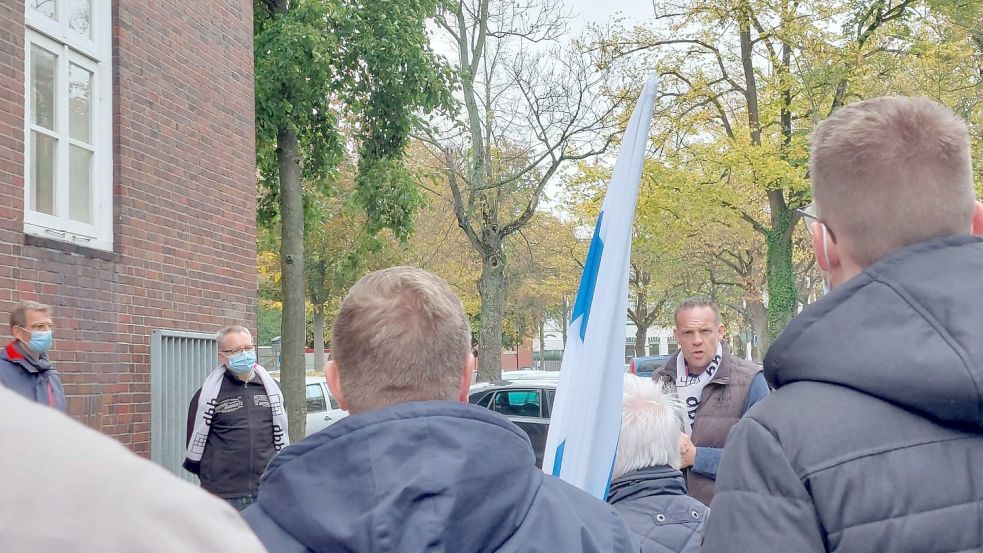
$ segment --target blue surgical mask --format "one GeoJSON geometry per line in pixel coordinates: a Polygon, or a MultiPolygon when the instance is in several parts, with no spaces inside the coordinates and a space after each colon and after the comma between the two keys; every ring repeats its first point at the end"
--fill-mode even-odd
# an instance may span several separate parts
{"type": "Polygon", "coordinates": [[[32,331],[30,340],[28,346],[33,352],[39,355],[48,352],[51,348],[53,339],[51,330],[47,331],[32,331]]]}
{"type": "Polygon", "coordinates": [[[233,372],[237,374],[246,374],[253,370],[256,363],[256,357],[255,352],[249,351],[244,351],[242,352],[228,357],[227,366],[233,372]]]}

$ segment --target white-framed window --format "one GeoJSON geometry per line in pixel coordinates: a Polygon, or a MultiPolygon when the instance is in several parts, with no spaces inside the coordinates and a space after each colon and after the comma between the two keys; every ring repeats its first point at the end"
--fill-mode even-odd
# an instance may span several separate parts
{"type": "Polygon", "coordinates": [[[110,0],[26,0],[25,83],[25,233],[111,251],[113,247],[112,186],[112,118],[111,23],[110,0]]]}

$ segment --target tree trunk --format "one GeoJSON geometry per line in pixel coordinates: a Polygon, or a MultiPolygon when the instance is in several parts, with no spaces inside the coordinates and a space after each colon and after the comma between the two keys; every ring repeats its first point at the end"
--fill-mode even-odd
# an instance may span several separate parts
{"type": "Polygon", "coordinates": [[[753,64],[753,44],[751,38],[750,7],[745,3],[741,9],[739,18],[740,30],[740,46],[742,65],[745,78],[745,97],[747,105],[751,142],[755,146],[761,146],[761,129],[756,81],[753,64]]]}
{"type": "Polygon", "coordinates": [[[646,356],[647,354],[646,347],[647,349],[647,332],[648,328],[646,326],[638,325],[635,334],[635,353],[636,357],[646,356]]]}
{"type": "Polygon", "coordinates": [[[482,273],[479,283],[479,291],[481,299],[481,309],[479,337],[478,381],[489,381],[501,379],[502,330],[505,295],[505,284],[504,265],[501,252],[497,255],[483,256],[482,265],[482,273]]]}
{"type": "Polygon", "coordinates": [[[313,329],[314,365],[317,370],[322,370],[325,364],[325,359],[324,348],[325,342],[324,334],[325,326],[325,308],[324,304],[313,304],[313,329]]]}
{"type": "Polygon", "coordinates": [[[305,374],[305,340],[306,334],[304,248],[304,222],[302,188],[300,179],[299,142],[295,131],[284,127],[277,134],[277,156],[280,184],[281,246],[280,250],[283,306],[282,311],[282,348],[281,385],[285,400],[288,417],[289,434],[291,441],[298,441],[304,438],[306,427],[305,374]]]}
{"type": "Polygon", "coordinates": [[[539,321],[538,327],[539,335],[539,353],[540,365],[538,368],[542,370],[545,368],[545,329],[544,331],[546,317],[545,312],[542,317],[539,321]]]}
{"type": "Polygon", "coordinates": [[[645,324],[648,318],[647,301],[647,295],[644,286],[636,286],[636,303],[634,311],[635,316],[632,322],[636,325],[635,348],[635,356],[638,357],[647,355],[646,346],[647,332],[648,326],[645,324]]]}
{"type": "Polygon", "coordinates": [[[561,313],[562,319],[560,323],[563,344],[562,348],[564,349],[567,341],[568,327],[570,320],[570,304],[567,296],[563,296],[561,300],[561,313]]]}
{"type": "Polygon", "coordinates": [[[792,218],[790,211],[786,209],[786,213],[776,214],[773,207],[774,228],[767,238],[768,242],[767,255],[769,303],[768,308],[768,334],[769,342],[777,337],[795,314],[797,299],[792,254],[792,244],[789,229],[792,218]]]}
{"type": "Polygon", "coordinates": [[[748,302],[748,309],[750,313],[751,328],[753,332],[758,338],[758,345],[752,349],[752,360],[761,363],[770,343],[770,339],[768,333],[768,312],[765,306],[761,300],[753,300],[748,302]]]}

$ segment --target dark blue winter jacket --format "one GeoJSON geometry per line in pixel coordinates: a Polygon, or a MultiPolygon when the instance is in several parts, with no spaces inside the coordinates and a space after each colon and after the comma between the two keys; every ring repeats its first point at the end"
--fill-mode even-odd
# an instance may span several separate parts
{"type": "Polygon", "coordinates": [[[643,553],[698,553],[709,510],[703,503],[687,495],[686,483],[681,472],[668,466],[646,468],[623,475],[611,482],[608,502],[615,506],[625,519],[628,526],[640,543],[643,553]]]}
{"type": "Polygon", "coordinates": [[[616,509],[537,469],[534,454],[526,435],[504,417],[480,407],[454,402],[439,401],[406,403],[349,417],[286,449],[272,461],[262,480],[257,503],[243,515],[271,553],[315,552],[402,553],[428,552],[439,553],[520,552],[615,553],[640,551],[616,509]]]}

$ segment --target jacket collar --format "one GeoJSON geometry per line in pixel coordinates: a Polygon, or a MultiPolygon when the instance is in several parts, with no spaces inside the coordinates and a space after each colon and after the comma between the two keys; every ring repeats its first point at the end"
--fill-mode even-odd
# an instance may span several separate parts
{"type": "Polygon", "coordinates": [[[983,297],[979,292],[980,276],[983,272],[983,238],[968,236],[947,236],[905,247],[887,255],[798,314],[771,345],[764,362],[765,376],[774,389],[796,382],[818,382],[845,387],[902,407],[950,427],[983,429],[983,341],[979,337],[983,297]]]}
{"type": "MultiPolygon", "coordinates": [[[[714,384],[725,385],[729,383],[732,370],[732,356],[727,343],[721,342],[721,361],[717,371],[707,384],[714,384]]],[[[682,355],[682,351],[680,350],[667,361],[665,365],[659,373],[659,375],[664,381],[674,383],[676,378],[676,366],[680,355],[682,355]]]]}
{"type": "Polygon", "coordinates": [[[37,373],[49,370],[53,367],[49,362],[46,354],[41,354],[38,358],[34,358],[24,350],[24,346],[16,339],[7,344],[4,350],[4,357],[12,363],[17,365],[29,373],[37,373]]]}
{"type": "Polygon", "coordinates": [[[668,466],[657,466],[642,469],[623,475],[612,481],[608,495],[608,502],[613,504],[622,501],[660,495],[687,495],[687,490],[685,481],[681,472],[668,466]]]}

